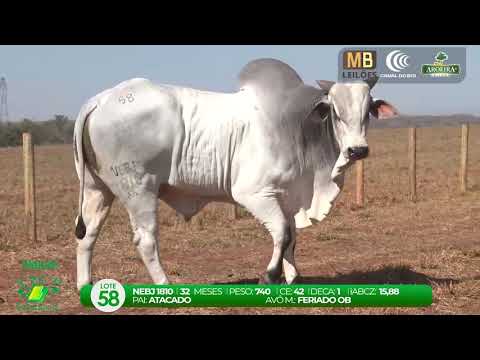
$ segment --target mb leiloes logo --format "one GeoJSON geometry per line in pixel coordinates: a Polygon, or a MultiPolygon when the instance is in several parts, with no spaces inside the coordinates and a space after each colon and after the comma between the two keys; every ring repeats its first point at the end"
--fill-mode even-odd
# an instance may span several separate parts
{"type": "Polygon", "coordinates": [[[390,70],[397,73],[400,72],[405,69],[410,65],[409,63],[410,57],[406,54],[402,52],[399,50],[395,50],[391,52],[386,56],[386,65],[388,68],[390,70]]]}
{"type": "Polygon", "coordinates": [[[422,74],[427,76],[436,77],[441,77],[458,76],[460,73],[460,64],[448,64],[446,63],[448,59],[448,55],[445,51],[441,51],[436,54],[435,58],[435,62],[432,64],[422,64],[422,74]]]}

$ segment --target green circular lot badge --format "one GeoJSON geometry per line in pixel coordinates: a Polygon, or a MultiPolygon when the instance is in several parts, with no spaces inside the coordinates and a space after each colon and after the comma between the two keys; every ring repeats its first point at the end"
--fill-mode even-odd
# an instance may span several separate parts
{"type": "Polygon", "coordinates": [[[99,310],[103,312],[113,312],[121,308],[125,301],[125,291],[122,285],[118,281],[111,279],[102,279],[93,286],[91,293],[91,300],[93,305],[99,310]]]}

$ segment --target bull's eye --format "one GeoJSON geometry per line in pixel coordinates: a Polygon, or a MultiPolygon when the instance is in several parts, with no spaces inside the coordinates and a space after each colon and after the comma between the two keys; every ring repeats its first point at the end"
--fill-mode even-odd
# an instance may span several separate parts
{"type": "Polygon", "coordinates": [[[345,122],[341,116],[340,116],[335,104],[334,102],[332,105],[332,114],[334,118],[337,122],[342,123],[346,126],[348,125],[346,121],[345,122]]]}

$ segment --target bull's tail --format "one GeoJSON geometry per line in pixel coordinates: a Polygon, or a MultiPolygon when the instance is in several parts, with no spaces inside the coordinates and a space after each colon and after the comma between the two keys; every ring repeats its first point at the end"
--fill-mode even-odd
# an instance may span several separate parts
{"type": "Polygon", "coordinates": [[[77,172],[80,184],[79,189],[79,214],[76,221],[75,236],[80,240],[84,238],[86,234],[86,227],[82,215],[82,211],[84,196],[86,161],[84,154],[83,143],[83,133],[86,122],[90,114],[94,111],[97,106],[95,103],[87,103],[81,110],[78,116],[75,124],[73,141],[74,145],[74,150],[77,166],[77,172]]]}

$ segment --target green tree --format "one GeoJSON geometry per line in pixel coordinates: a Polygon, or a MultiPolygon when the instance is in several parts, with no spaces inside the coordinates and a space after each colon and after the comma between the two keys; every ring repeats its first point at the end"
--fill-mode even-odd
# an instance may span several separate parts
{"type": "Polygon", "coordinates": [[[442,62],[448,59],[448,55],[444,52],[442,51],[438,53],[435,58],[437,61],[442,62]]]}
{"type": "Polygon", "coordinates": [[[72,142],[74,127],[74,121],[70,120],[67,116],[61,115],[55,115],[54,118],[46,121],[33,121],[30,119],[23,119],[20,121],[14,122],[0,123],[0,147],[13,146],[18,146],[22,145],[22,132],[30,132],[32,135],[32,140],[35,145],[50,144],[67,144],[72,142]]]}

